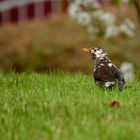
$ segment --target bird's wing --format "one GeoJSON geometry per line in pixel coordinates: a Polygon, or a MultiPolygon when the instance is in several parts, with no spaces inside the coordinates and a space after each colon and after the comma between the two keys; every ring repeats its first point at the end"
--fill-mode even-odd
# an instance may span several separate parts
{"type": "Polygon", "coordinates": [[[115,79],[119,80],[118,81],[118,85],[120,89],[123,89],[125,84],[124,78],[123,75],[119,70],[113,63],[112,66],[110,68],[112,72],[113,76],[114,74],[115,79]]]}
{"type": "Polygon", "coordinates": [[[123,88],[125,83],[124,80],[123,75],[121,73],[113,63],[110,67],[108,64],[104,66],[100,66],[100,67],[98,66],[94,72],[94,75],[95,81],[105,82],[110,81],[116,81],[116,79],[118,80],[118,84],[120,89],[121,89],[123,88]]]}
{"type": "Polygon", "coordinates": [[[103,66],[99,65],[95,68],[94,72],[94,76],[95,80],[100,81],[106,82],[107,81],[115,81],[115,67],[110,67],[107,65],[103,66]]]}
{"type": "Polygon", "coordinates": [[[118,85],[120,89],[123,89],[125,85],[125,83],[123,75],[118,69],[113,65],[112,71],[115,76],[115,77],[118,81],[118,85]],[[115,71],[114,66],[116,69],[115,71]]]}

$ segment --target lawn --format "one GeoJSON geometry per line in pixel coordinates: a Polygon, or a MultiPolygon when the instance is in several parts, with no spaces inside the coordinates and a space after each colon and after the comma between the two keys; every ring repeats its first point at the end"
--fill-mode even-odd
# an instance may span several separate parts
{"type": "Polygon", "coordinates": [[[0,74],[0,136],[1,140],[70,140],[126,140],[136,140],[140,139],[140,94],[139,90],[140,86],[140,82],[136,81],[132,82],[132,85],[122,91],[117,90],[119,89],[109,90],[101,89],[95,86],[92,75],[85,75],[81,73],[74,74],[64,73],[38,74],[28,72],[30,73],[14,74],[0,74]],[[112,101],[118,101],[118,106],[113,106],[112,101]]]}

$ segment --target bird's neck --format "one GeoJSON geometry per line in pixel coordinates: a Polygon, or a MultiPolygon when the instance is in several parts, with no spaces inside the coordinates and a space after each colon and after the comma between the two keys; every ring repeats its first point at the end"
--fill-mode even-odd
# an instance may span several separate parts
{"type": "Polygon", "coordinates": [[[98,58],[96,58],[96,61],[105,60],[109,60],[108,56],[102,56],[98,58]]]}
{"type": "Polygon", "coordinates": [[[104,62],[111,62],[109,58],[107,57],[109,56],[102,56],[98,58],[96,58],[95,63],[96,64],[104,62]]]}

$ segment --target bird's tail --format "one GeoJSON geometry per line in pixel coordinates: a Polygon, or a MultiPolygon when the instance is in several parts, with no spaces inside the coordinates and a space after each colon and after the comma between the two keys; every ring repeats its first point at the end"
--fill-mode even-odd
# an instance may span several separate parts
{"type": "Polygon", "coordinates": [[[122,73],[120,71],[118,74],[118,85],[120,90],[124,89],[125,87],[125,81],[122,73]]]}

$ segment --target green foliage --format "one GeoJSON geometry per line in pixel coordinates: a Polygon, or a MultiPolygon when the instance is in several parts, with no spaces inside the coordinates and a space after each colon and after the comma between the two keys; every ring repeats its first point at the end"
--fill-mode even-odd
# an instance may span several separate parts
{"type": "Polygon", "coordinates": [[[92,61],[90,55],[85,53],[80,50],[86,47],[98,46],[104,49],[108,52],[110,58],[115,64],[120,65],[124,61],[132,61],[136,66],[140,67],[139,59],[140,55],[140,49],[139,45],[140,43],[139,36],[139,32],[136,37],[129,39],[116,38],[116,40],[110,40],[106,41],[98,37],[93,43],[89,38],[88,34],[87,34],[85,29],[82,28],[67,16],[62,16],[56,16],[52,17],[45,21],[41,22],[33,22],[20,25],[19,26],[15,25],[7,25],[1,28],[0,29],[0,71],[4,71],[9,72],[14,70],[14,71],[18,72],[32,70],[39,72],[54,70],[67,70],[72,72],[75,71],[82,71],[88,73],[92,71],[92,61]]]}
{"type": "Polygon", "coordinates": [[[140,111],[139,107],[140,105],[140,101],[139,100],[140,96],[139,92],[140,84],[138,81],[134,81],[131,86],[121,92],[117,89],[111,90],[113,91],[102,89],[96,87],[91,76],[84,75],[80,74],[56,73],[58,74],[51,73],[50,75],[46,74],[41,75],[33,73],[24,73],[19,75],[14,73],[6,75],[0,74],[0,111],[1,112],[0,119],[0,136],[1,140],[31,140],[29,139],[37,140],[39,139],[44,140],[48,139],[59,140],[78,140],[93,139],[116,140],[120,139],[135,140],[140,139],[140,126],[139,128],[140,116],[139,118],[140,111]],[[110,103],[115,100],[121,104],[118,108],[114,108],[110,106],[110,103]]]}
{"type": "Polygon", "coordinates": [[[123,0],[115,0],[115,2],[119,5],[121,5],[123,2],[123,0]]]}

